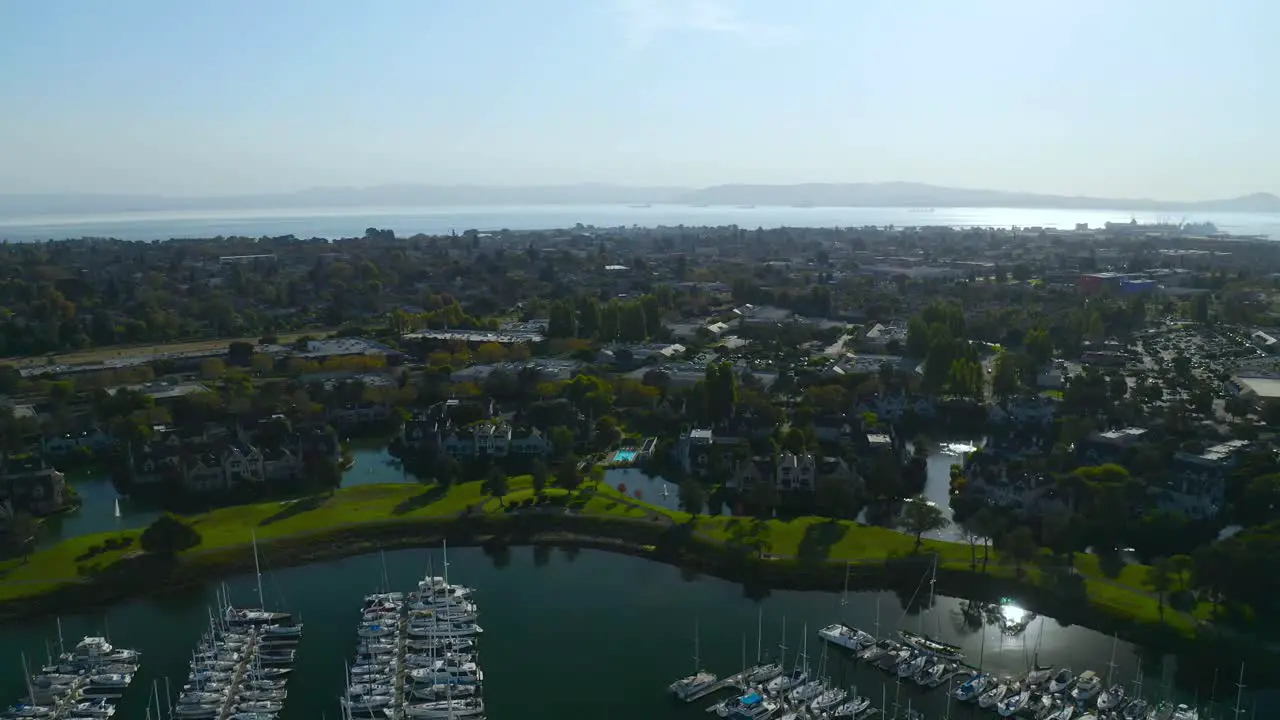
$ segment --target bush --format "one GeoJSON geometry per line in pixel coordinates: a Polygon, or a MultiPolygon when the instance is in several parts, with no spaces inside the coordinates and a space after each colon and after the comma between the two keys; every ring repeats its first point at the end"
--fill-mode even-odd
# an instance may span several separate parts
{"type": "Polygon", "coordinates": [[[178,517],[171,514],[166,514],[153,522],[141,535],[141,547],[147,552],[172,555],[200,544],[202,538],[198,531],[178,517]]]}

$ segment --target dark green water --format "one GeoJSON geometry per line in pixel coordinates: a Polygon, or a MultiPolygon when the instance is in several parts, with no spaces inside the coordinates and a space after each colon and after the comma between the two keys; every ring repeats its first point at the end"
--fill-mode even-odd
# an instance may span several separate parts
{"type": "MultiPolygon", "coordinates": [[[[744,597],[741,586],[711,578],[690,578],[674,567],[604,552],[519,548],[496,558],[470,547],[450,552],[450,579],[477,587],[484,633],[480,644],[490,718],[610,718],[617,720],[703,717],[708,700],[680,707],[663,694],[666,684],[691,670],[695,618],[700,626],[703,664],[725,676],[741,668],[743,634],[751,661],[755,659],[757,612],[763,608],[765,652],[775,653],[785,615],[792,657],[800,646],[804,624],[808,623],[810,660],[815,668],[823,651],[814,631],[839,617],[839,593],[775,592],[759,603],[744,597]]],[[[306,629],[283,718],[290,720],[336,718],[345,662],[352,656],[361,598],[381,585],[382,565],[378,554],[268,573],[263,582],[268,604],[299,612],[306,629]]],[[[873,631],[878,605],[882,631],[922,628],[965,646],[976,663],[981,651],[986,669],[1001,673],[1023,673],[1039,641],[1041,661],[1105,673],[1112,646],[1111,638],[1006,609],[1004,620],[1030,620],[1022,634],[1011,636],[995,624],[979,630],[964,626],[961,601],[939,597],[932,610],[916,617],[904,615],[902,600],[894,593],[851,593],[846,620],[873,631]]],[[[131,602],[98,613],[62,618],[65,637],[72,643],[82,635],[107,632],[115,644],[144,652],[141,672],[122,704],[121,719],[143,718],[152,682],[168,677],[177,685],[185,676],[188,656],[207,624],[207,609],[214,599],[214,586],[175,595],[131,602]]],[[[46,643],[57,639],[53,618],[0,628],[0,703],[10,702],[24,694],[19,655],[43,659],[46,643]]],[[[891,705],[897,688],[879,671],[849,663],[832,650],[827,671],[837,680],[879,700],[884,686],[891,705]]],[[[393,587],[411,589],[433,555],[439,572],[439,551],[412,550],[386,554],[387,573],[393,587]]],[[[902,685],[900,701],[941,714],[945,694],[902,685]]],[[[1135,651],[1121,643],[1116,654],[1117,679],[1133,680],[1138,665],[1135,651]]],[[[228,580],[233,600],[249,605],[255,595],[252,576],[228,580]]],[[[1161,691],[1159,678],[1146,679],[1150,696],[1161,691]]]]}

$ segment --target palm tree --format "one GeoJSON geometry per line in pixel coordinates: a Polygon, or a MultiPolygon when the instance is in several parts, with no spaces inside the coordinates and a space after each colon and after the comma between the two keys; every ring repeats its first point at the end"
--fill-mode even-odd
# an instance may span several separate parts
{"type": "Polygon", "coordinates": [[[1004,519],[989,508],[984,507],[976,512],[968,521],[970,525],[978,535],[984,539],[983,569],[985,570],[989,561],[989,553],[991,542],[1002,533],[1005,524],[1004,519]]]}

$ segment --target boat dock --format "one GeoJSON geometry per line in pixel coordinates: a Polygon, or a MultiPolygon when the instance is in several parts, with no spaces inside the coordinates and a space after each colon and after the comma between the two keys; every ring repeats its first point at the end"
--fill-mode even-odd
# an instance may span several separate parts
{"type": "Polygon", "coordinates": [[[6,713],[0,713],[0,717],[39,718],[43,720],[57,720],[88,715],[110,717],[115,711],[114,704],[124,695],[134,678],[139,666],[140,653],[134,650],[113,647],[105,637],[86,636],[69,652],[64,651],[60,621],[58,627],[58,656],[48,658],[48,663],[33,675],[24,654],[22,661],[27,695],[6,713]]]}

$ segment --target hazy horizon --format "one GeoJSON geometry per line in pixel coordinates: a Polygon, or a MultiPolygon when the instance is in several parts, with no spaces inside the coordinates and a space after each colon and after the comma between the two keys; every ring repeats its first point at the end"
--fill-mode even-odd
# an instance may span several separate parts
{"type": "Polygon", "coordinates": [[[1244,0],[1210,4],[1183,0],[1088,1],[1053,7],[1005,0],[956,5],[942,0],[772,3],[767,0],[556,0],[518,5],[489,0],[378,0],[356,5],[336,0],[194,3],[65,1],[0,3],[0,63],[22,72],[0,73],[0,91],[17,111],[0,115],[0,194],[141,194],[174,197],[274,194],[310,189],[419,185],[549,186],[587,183],[694,188],[728,184],[903,182],[1069,196],[1200,202],[1280,190],[1280,139],[1266,123],[1280,108],[1280,94],[1270,90],[1266,69],[1280,66],[1280,46],[1263,35],[1280,24],[1280,5],[1244,0]]]}

